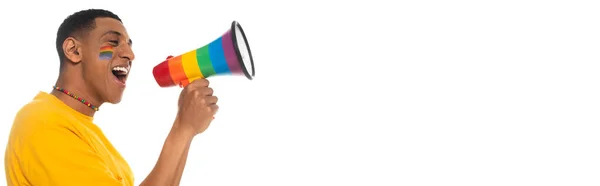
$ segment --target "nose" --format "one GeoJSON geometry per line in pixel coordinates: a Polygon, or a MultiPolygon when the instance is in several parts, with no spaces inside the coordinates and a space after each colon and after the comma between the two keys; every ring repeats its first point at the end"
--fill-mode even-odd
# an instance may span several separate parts
{"type": "Polygon", "coordinates": [[[122,49],[119,53],[119,57],[128,59],[129,62],[133,61],[135,57],[135,55],[131,47],[132,46],[127,46],[125,45],[120,48],[122,49]]]}

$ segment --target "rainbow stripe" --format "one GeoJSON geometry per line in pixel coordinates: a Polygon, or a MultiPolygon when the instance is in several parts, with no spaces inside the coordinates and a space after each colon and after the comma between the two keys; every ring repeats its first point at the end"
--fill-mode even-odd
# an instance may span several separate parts
{"type": "Polygon", "coordinates": [[[156,80],[159,85],[163,87],[177,85],[186,86],[191,82],[200,78],[206,78],[214,75],[235,74],[243,74],[232,40],[231,31],[228,31],[217,39],[206,45],[195,50],[190,51],[178,56],[170,58],[156,66],[153,71],[156,80]]]}
{"type": "Polygon", "coordinates": [[[99,56],[100,60],[108,60],[112,59],[113,51],[113,47],[111,46],[104,46],[106,47],[101,47],[100,50],[100,54],[99,56]]]}

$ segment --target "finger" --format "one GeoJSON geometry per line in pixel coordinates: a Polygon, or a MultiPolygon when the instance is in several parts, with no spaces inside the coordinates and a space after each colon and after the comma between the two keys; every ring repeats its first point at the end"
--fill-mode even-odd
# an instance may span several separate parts
{"type": "Polygon", "coordinates": [[[191,82],[188,86],[192,86],[194,88],[204,87],[208,87],[209,83],[209,81],[208,80],[204,78],[199,78],[201,79],[197,79],[191,82]]]}
{"type": "Polygon", "coordinates": [[[202,96],[212,96],[214,92],[214,90],[213,89],[209,87],[204,87],[206,88],[201,88],[200,91],[202,96]]]}
{"type": "Polygon", "coordinates": [[[202,87],[208,87],[210,83],[207,79],[203,78],[201,78],[194,81],[194,82],[198,81],[197,84],[202,87]]]}
{"type": "Polygon", "coordinates": [[[215,104],[211,105],[208,107],[209,112],[213,113],[211,114],[213,115],[217,113],[219,109],[219,106],[215,104]]]}
{"type": "Polygon", "coordinates": [[[209,96],[205,97],[205,99],[207,101],[205,101],[207,105],[216,104],[218,100],[219,99],[215,96],[209,96]]]}

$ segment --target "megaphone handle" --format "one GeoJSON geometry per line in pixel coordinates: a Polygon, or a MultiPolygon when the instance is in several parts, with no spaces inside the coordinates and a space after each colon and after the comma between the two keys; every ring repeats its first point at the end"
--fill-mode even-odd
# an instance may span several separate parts
{"type": "MultiPolygon", "coordinates": [[[[170,55],[165,59],[167,60],[175,56],[170,55]]],[[[182,85],[181,82],[179,85],[181,89],[184,85],[182,85]]],[[[213,118],[214,119],[215,119],[214,115],[213,118]]]]}

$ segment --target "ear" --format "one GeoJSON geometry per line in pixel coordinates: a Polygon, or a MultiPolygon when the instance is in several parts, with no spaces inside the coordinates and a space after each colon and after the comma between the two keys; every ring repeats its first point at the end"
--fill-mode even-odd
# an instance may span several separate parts
{"type": "Polygon", "coordinates": [[[70,61],[74,63],[79,63],[82,59],[82,52],[81,43],[74,38],[70,37],[68,37],[63,43],[62,47],[64,52],[65,57],[70,61]]]}

